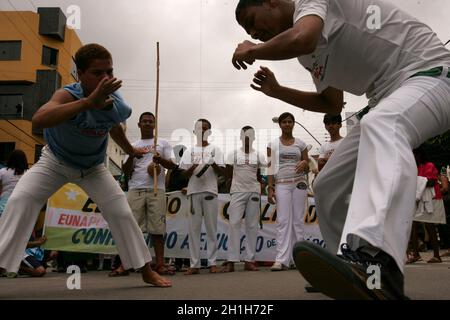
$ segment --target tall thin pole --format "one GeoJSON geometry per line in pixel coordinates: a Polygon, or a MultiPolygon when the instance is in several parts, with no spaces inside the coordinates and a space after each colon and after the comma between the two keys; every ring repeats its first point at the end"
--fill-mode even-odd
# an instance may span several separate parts
{"type": "Polygon", "coordinates": [[[294,122],[296,123],[302,127],[319,145],[320,147],[321,145],[321,143],[314,137],[310,131],[307,130],[309,129],[305,129],[307,128],[303,126],[300,122],[296,121],[294,122]]]}
{"type": "MultiPolygon", "coordinates": [[[[158,132],[158,122],[159,90],[159,84],[160,64],[159,43],[158,41],[157,44],[157,67],[156,88],[156,94],[155,115],[155,123],[154,144],[154,152],[156,153],[157,148],[158,132]]],[[[155,165],[153,174],[154,178],[154,195],[156,196],[158,193],[158,179],[157,168],[155,165]]]]}

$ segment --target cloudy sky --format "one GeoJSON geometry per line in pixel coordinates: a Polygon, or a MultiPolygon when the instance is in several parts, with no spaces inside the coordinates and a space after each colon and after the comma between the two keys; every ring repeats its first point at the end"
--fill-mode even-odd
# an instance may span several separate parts
{"type": "MultiPolygon", "coordinates": [[[[262,130],[277,130],[277,125],[272,123],[271,118],[285,111],[293,112],[298,120],[321,141],[327,139],[321,121],[322,115],[302,111],[252,90],[249,85],[259,65],[264,65],[273,69],[280,83],[303,90],[314,90],[310,76],[295,60],[257,63],[246,71],[238,71],[231,65],[231,56],[237,44],[248,37],[235,21],[234,11],[237,0],[47,0],[0,0],[0,10],[27,10],[36,11],[36,7],[60,7],[69,16],[68,8],[72,5],[79,6],[81,14],[81,27],[77,32],[83,43],[97,42],[107,47],[113,55],[116,76],[125,82],[121,92],[133,107],[133,114],[128,123],[128,135],[131,141],[140,137],[136,123],[139,115],[145,111],[154,111],[155,105],[156,69],[156,42],[160,42],[160,92],[159,115],[160,135],[176,143],[181,141],[175,135],[182,129],[192,131],[194,121],[200,117],[210,119],[215,130],[225,134],[227,129],[238,129],[247,124],[262,130]]],[[[450,39],[448,14],[450,10],[450,0],[391,0],[396,4],[432,27],[443,42],[450,39]]],[[[366,98],[346,95],[346,112],[357,111],[366,105],[366,98]]],[[[294,134],[317,147],[316,142],[299,126],[294,134]]]]}

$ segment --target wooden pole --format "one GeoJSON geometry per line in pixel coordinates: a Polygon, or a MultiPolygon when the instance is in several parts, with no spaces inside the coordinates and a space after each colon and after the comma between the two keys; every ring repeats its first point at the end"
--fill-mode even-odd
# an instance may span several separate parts
{"type": "MultiPolygon", "coordinates": [[[[157,47],[157,67],[156,88],[156,94],[155,115],[155,122],[154,143],[154,152],[156,153],[157,148],[158,130],[158,115],[159,93],[159,79],[160,69],[159,71],[160,64],[159,43],[159,42],[156,43],[157,47]]],[[[158,187],[158,179],[157,168],[155,165],[153,174],[154,178],[154,195],[157,196],[158,192],[157,185],[158,187]]]]}

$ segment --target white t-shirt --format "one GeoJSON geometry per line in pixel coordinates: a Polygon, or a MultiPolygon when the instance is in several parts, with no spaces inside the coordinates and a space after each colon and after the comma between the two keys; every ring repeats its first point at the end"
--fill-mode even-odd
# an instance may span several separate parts
{"type": "Polygon", "coordinates": [[[230,194],[240,192],[247,192],[260,193],[261,190],[259,181],[257,179],[257,170],[267,165],[266,164],[265,158],[261,153],[254,150],[250,151],[247,155],[242,148],[229,153],[226,164],[233,165],[233,177],[230,192],[230,194]]]}
{"type": "Polygon", "coordinates": [[[302,151],[304,151],[307,147],[306,143],[296,137],[293,144],[289,146],[284,145],[279,138],[271,142],[270,142],[268,146],[271,150],[271,158],[272,166],[274,166],[276,179],[286,179],[297,178],[305,174],[302,173],[296,173],[296,167],[297,163],[301,161],[302,151]]]}
{"type": "Polygon", "coordinates": [[[322,144],[319,151],[319,157],[320,159],[329,158],[334,151],[339,145],[343,139],[342,137],[341,139],[331,142],[332,141],[328,142],[322,144]]]}
{"type": "MultiPolygon", "coordinates": [[[[147,171],[148,165],[152,162],[153,158],[153,152],[150,151],[142,157],[138,159],[136,158],[133,159],[133,165],[134,169],[132,173],[131,177],[129,181],[129,189],[144,189],[153,188],[154,184],[153,175],[149,175],[147,171]]],[[[165,139],[158,138],[158,143],[156,149],[163,159],[175,159],[171,145],[165,139]]],[[[150,150],[154,150],[154,138],[150,139],[141,139],[131,144],[135,147],[143,148],[147,148],[150,150]]],[[[165,190],[165,170],[161,165],[161,172],[158,177],[158,189],[165,190]]]]}
{"type": "Polygon", "coordinates": [[[318,92],[321,92],[328,87],[333,87],[357,95],[366,94],[368,98],[376,98],[370,102],[372,106],[382,97],[391,93],[399,87],[401,83],[417,72],[424,71],[437,66],[450,66],[450,53],[430,28],[387,1],[375,0],[295,0],[294,23],[306,15],[318,15],[324,22],[322,36],[315,51],[311,54],[298,57],[299,62],[311,73],[318,92]],[[376,16],[371,10],[374,5],[380,8],[380,29],[374,24],[376,16]]]}
{"type": "Polygon", "coordinates": [[[194,171],[188,182],[187,195],[204,192],[209,192],[218,195],[218,181],[217,176],[214,170],[210,165],[214,162],[219,166],[224,167],[224,159],[222,151],[217,147],[210,144],[209,146],[203,147],[196,146],[185,151],[180,161],[179,168],[187,170],[194,164],[198,164],[198,166],[194,171]],[[203,170],[206,165],[207,167],[206,171],[199,177],[196,176],[203,170]]]}
{"type": "Polygon", "coordinates": [[[1,196],[3,196],[10,195],[14,189],[16,185],[19,180],[23,175],[15,175],[15,170],[13,169],[7,168],[3,168],[1,169],[0,170],[0,182],[2,187],[1,196]]]}

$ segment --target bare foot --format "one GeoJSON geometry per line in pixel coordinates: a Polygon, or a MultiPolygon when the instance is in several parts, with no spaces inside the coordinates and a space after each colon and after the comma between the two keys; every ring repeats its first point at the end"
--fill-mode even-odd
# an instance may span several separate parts
{"type": "Polygon", "coordinates": [[[232,262],[225,262],[222,266],[221,272],[224,273],[232,272],[236,271],[234,269],[234,263],[232,262]]]}
{"type": "Polygon", "coordinates": [[[246,261],[244,265],[244,270],[247,271],[259,271],[259,270],[256,265],[255,262],[248,262],[246,261]]]}
{"type": "Polygon", "coordinates": [[[142,276],[144,282],[147,283],[151,284],[158,287],[171,287],[172,285],[171,281],[168,280],[161,276],[156,272],[152,271],[149,264],[146,264],[143,269],[142,276]]]}
{"type": "Polygon", "coordinates": [[[427,263],[442,263],[442,259],[441,261],[440,257],[433,256],[430,260],[427,261],[427,263]]]}
{"type": "Polygon", "coordinates": [[[200,273],[200,269],[198,268],[191,268],[191,267],[183,274],[186,275],[193,275],[198,274],[200,273]]]}
{"type": "Polygon", "coordinates": [[[210,268],[209,272],[212,273],[218,273],[218,271],[217,266],[213,265],[214,266],[210,266],[210,268]]]}

